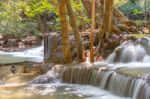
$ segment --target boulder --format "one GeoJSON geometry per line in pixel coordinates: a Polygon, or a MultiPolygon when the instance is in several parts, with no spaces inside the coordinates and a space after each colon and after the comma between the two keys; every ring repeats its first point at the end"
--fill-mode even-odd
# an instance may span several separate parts
{"type": "Polygon", "coordinates": [[[58,81],[58,75],[59,77],[58,73],[54,73],[56,72],[49,70],[51,71],[49,71],[45,74],[37,77],[31,81],[27,82],[30,84],[42,84],[49,83],[53,83],[58,81]]]}
{"type": "Polygon", "coordinates": [[[18,48],[22,48],[20,49],[25,48],[25,46],[23,42],[19,42],[18,44],[18,48]]]}
{"type": "Polygon", "coordinates": [[[148,83],[149,85],[150,83],[150,73],[144,73],[141,78],[142,79],[148,83]]]}
{"type": "Polygon", "coordinates": [[[3,35],[0,34],[0,40],[4,39],[3,38],[3,35]]]}
{"type": "Polygon", "coordinates": [[[41,40],[39,40],[39,38],[35,36],[27,36],[27,37],[22,39],[21,41],[26,45],[39,45],[41,40]]]}
{"type": "Polygon", "coordinates": [[[3,46],[4,42],[3,40],[0,40],[0,46],[3,46]]]}
{"type": "Polygon", "coordinates": [[[5,41],[3,45],[4,45],[4,47],[17,46],[18,44],[17,39],[9,39],[5,41]]]}

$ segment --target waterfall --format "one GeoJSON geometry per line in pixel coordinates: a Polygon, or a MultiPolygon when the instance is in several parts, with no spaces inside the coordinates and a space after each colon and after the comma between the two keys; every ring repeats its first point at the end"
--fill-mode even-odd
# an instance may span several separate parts
{"type": "Polygon", "coordinates": [[[43,56],[44,58],[43,51],[43,46],[39,46],[39,47],[28,49],[23,51],[13,52],[6,52],[0,51],[0,64],[5,64],[16,63],[29,61],[36,62],[43,62],[43,56]]]}
{"type": "Polygon", "coordinates": [[[144,80],[133,77],[126,76],[118,73],[115,71],[113,71],[101,70],[101,68],[97,69],[93,67],[88,68],[82,67],[74,68],[67,68],[63,71],[62,76],[62,80],[66,83],[84,84],[92,85],[98,87],[102,89],[107,90],[116,95],[126,97],[130,97],[134,99],[150,99],[150,84],[145,81],[144,80]]]}
{"type": "Polygon", "coordinates": [[[110,54],[106,61],[106,62],[111,63],[116,63],[114,62],[121,63],[137,62],[149,62],[150,60],[150,38],[140,38],[134,41],[128,40],[130,41],[126,41],[116,48],[112,54],[110,54]]]}

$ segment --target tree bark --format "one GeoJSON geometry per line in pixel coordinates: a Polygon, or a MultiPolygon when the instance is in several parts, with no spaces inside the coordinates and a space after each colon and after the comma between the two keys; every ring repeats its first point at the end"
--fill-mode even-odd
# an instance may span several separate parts
{"type": "MultiPolygon", "coordinates": [[[[80,27],[81,25],[81,31],[86,31],[86,24],[84,19],[80,19],[80,24],[81,22],[80,27]]],[[[86,17],[85,12],[84,11],[80,9],[79,11],[78,9],[78,15],[83,18],[86,17]]],[[[83,3],[79,1],[81,0],[77,0],[77,1],[78,4],[83,3]]]]}
{"type": "Polygon", "coordinates": [[[73,27],[73,33],[74,31],[76,41],[77,53],[79,61],[80,62],[84,61],[83,60],[83,48],[81,36],[79,32],[78,26],[77,25],[77,21],[71,6],[70,1],[71,0],[65,0],[66,2],[65,1],[66,5],[66,6],[68,13],[71,23],[72,29],[73,27]]]}
{"type": "Polygon", "coordinates": [[[62,36],[63,50],[65,61],[66,65],[67,63],[71,63],[72,61],[71,53],[70,48],[70,46],[68,34],[67,23],[66,16],[65,1],[66,0],[59,0],[59,8],[60,18],[62,29],[62,36]]]}
{"type": "Polygon", "coordinates": [[[81,0],[85,10],[86,10],[86,12],[88,16],[89,18],[91,14],[91,4],[90,0],[81,0]]]}
{"type": "Polygon", "coordinates": [[[99,37],[100,35],[99,40],[99,49],[103,48],[102,47],[102,44],[105,38],[106,40],[108,38],[108,34],[110,31],[112,26],[112,22],[113,10],[113,0],[105,0],[104,3],[104,12],[102,26],[100,30],[100,34],[99,37]]]}
{"type": "Polygon", "coordinates": [[[37,15],[38,26],[40,31],[44,34],[47,32],[48,32],[48,27],[46,23],[47,19],[46,21],[46,16],[44,15],[37,15]]]}
{"type": "Polygon", "coordinates": [[[90,61],[93,62],[94,62],[94,54],[93,47],[94,39],[93,32],[94,34],[95,21],[95,0],[92,0],[91,5],[91,27],[90,40],[90,61]]]}
{"type": "Polygon", "coordinates": [[[145,16],[145,20],[147,20],[148,19],[147,14],[147,0],[145,0],[144,3],[145,16]]]}

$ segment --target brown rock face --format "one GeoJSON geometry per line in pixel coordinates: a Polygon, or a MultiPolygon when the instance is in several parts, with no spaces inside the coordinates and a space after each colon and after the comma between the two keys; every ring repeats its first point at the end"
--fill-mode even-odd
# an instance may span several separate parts
{"type": "MultiPolygon", "coordinates": [[[[44,41],[45,39],[44,43],[45,41],[44,47],[45,49],[44,50],[45,62],[51,63],[55,63],[59,64],[59,63],[63,64],[64,62],[64,55],[62,49],[62,41],[61,34],[56,32],[53,32],[49,33],[49,34],[45,36],[44,41]]],[[[72,57],[73,61],[76,57],[76,54],[75,41],[74,35],[70,34],[69,37],[70,45],[71,47],[72,57]]]]}
{"type": "Polygon", "coordinates": [[[35,36],[27,36],[26,38],[22,39],[22,42],[26,45],[39,45],[39,44],[41,40],[39,40],[39,38],[35,36]]]}
{"type": "Polygon", "coordinates": [[[0,40],[4,39],[3,38],[3,35],[0,34],[0,40]]]}
{"type": "Polygon", "coordinates": [[[23,42],[19,42],[18,44],[18,48],[22,48],[20,49],[25,48],[25,46],[23,42]]]}

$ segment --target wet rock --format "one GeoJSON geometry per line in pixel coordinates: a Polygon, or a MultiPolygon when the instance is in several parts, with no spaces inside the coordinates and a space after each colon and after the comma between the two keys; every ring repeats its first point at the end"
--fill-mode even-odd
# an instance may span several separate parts
{"type": "Polygon", "coordinates": [[[59,74],[55,72],[50,70],[51,71],[49,71],[45,74],[37,77],[31,81],[29,81],[29,84],[42,84],[49,83],[53,83],[57,81],[59,80],[57,80],[59,75],[57,75],[59,74]]]}
{"type": "Polygon", "coordinates": [[[134,26],[130,26],[132,27],[129,27],[128,31],[132,32],[133,33],[138,33],[138,29],[134,26]]]}
{"type": "Polygon", "coordinates": [[[4,43],[4,41],[0,41],[0,45],[1,47],[4,43]]]}
{"type": "Polygon", "coordinates": [[[120,31],[125,32],[123,31],[128,32],[129,27],[123,24],[117,24],[117,26],[116,26],[120,31]]]}
{"type": "Polygon", "coordinates": [[[52,69],[54,65],[54,63],[47,63],[43,65],[42,68],[43,72],[46,72],[52,69]]]}
{"type": "Polygon", "coordinates": [[[90,48],[90,41],[84,41],[83,43],[85,50],[91,49],[90,48]]]}
{"type": "Polygon", "coordinates": [[[130,20],[124,20],[126,21],[122,21],[122,23],[129,27],[133,26],[137,26],[137,25],[134,21],[130,20]]]}
{"type": "Polygon", "coordinates": [[[23,42],[19,42],[18,44],[18,48],[22,49],[26,47],[25,46],[23,42]]]}
{"type": "Polygon", "coordinates": [[[4,46],[0,46],[0,49],[4,48],[2,47],[4,46]]]}
{"type": "Polygon", "coordinates": [[[0,34],[0,40],[4,39],[3,38],[3,35],[0,34]]]}
{"type": "Polygon", "coordinates": [[[21,41],[26,45],[39,45],[39,44],[41,40],[39,40],[39,38],[35,36],[27,36],[27,37],[22,39],[21,41]]]}
{"type": "Polygon", "coordinates": [[[3,45],[4,45],[4,47],[17,46],[18,45],[17,40],[18,39],[7,39],[9,40],[5,41],[3,45]]]}
{"type": "Polygon", "coordinates": [[[131,14],[127,14],[127,17],[131,20],[143,20],[145,16],[146,15],[142,13],[140,14],[133,14],[129,13],[131,14]]]}
{"type": "Polygon", "coordinates": [[[141,79],[142,79],[148,83],[149,85],[150,83],[150,73],[146,73],[142,75],[141,79]]]}

